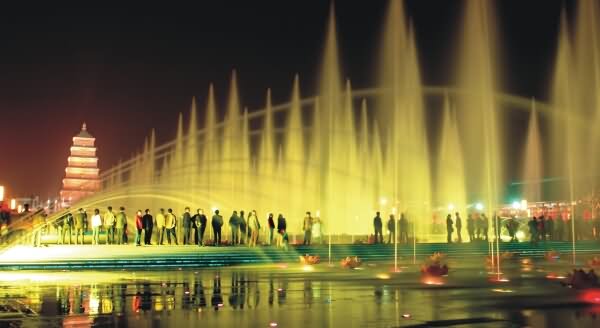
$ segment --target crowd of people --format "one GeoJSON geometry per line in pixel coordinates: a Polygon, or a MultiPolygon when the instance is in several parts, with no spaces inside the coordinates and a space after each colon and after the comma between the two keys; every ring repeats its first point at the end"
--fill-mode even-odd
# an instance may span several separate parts
{"type": "MultiPolygon", "coordinates": [[[[491,222],[494,238],[502,240],[501,236],[504,231],[507,234],[510,242],[517,242],[524,241],[527,233],[529,236],[529,240],[532,244],[536,244],[540,241],[561,241],[582,240],[600,240],[600,218],[590,218],[578,217],[574,221],[569,217],[566,218],[541,215],[533,216],[528,219],[520,219],[513,215],[507,217],[493,216],[490,221],[484,213],[470,213],[466,221],[466,228],[470,242],[481,241],[489,241],[489,227],[491,222]]],[[[460,243],[463,242],[462,232],[463,222],[460,215],[457,211],[454,216],[447,214],[446,220],[447,242],[450,243],[456,242],[460,243]],[[452,238],[455,234],[456,238],[452,238]]]]}
{"type": "MultiPolygon", "coordinates": [[[[176,215],[171,208],[165,209],[161,208],[154,216],[149,209],[136,211],[134,218],[129,219],[123,206],[116,211],[109,205],[103,213],[95,209],[90,219],[82,207],[73,213],[69,211],[54,222],[46,223],[41,215],[34,216],[34,245],[41,245],[41,233],[48,233],[54,228],[57,244],[85,244],[86,232],[91,231],[91,244],[100,245],[102,236],[104,244],[126,244],[130,242],[129,237],[134,234],[132,242],[136,245],[196,245],[200,246],[213,245],[245,245],[252,247],[263,244],[287,248],[290,242],[286,218],[281,213],[275,218],[274,213],[269,213],[263,226],[256,211],[233,211],[226,223],[218,208],[209,218],[200,207],[193,214],[188,206],[181,215],[176,215]],[[128,222],[134,223],[134,227],[128,227],[128,222]],[[223,237],[224,232],[228,238],[223,237]]],[[[469,242],[489,241],[490,225],[493,233],[493,240],[501,240],[519,242],[529,237],[531,243],[536,244],[540,241],[559,241],[593,239],[600,240],[600,218],[576,217],[574,223],[568,215],[567,219],[542,215],[534,216],[529,219],[518,218],[514,215],[503,217],[494,215],[491,219],[481,212],[472,212],[467,215],[464,225],[469,242]]],[[[307,212],[300,224],[303,235],[302,245],[323,244],[323,225],[320,216],[313,217],[311,212],[307,212]]],[[[400,213],[400,218],[396,219],[394,214],[390,214],[386,224],[387,230],[387,243],[409,243],[409,223],[405,213],[400,213]]],[[[463,243],[463,219],[458,211],[446,217],[447,243],[463,243]]],[[[373,222],[374,234],[368,237],[367,243],[380,244],[384,243],[383,231],[384,223],[380,212],[376,212],[373,222]]]]}
{"type": "MultiPolygon", "coordinates": [[[[124,207],[120,207],[117,213],[109,205],[102,214],[99,208],[94,209],[90,218],[84,209],[80,208],[74,213],[68,212],[53,222],[46,223],[42,218],[34,221],[34,246],[40,246],[42,233],[50,234],[53,228],[57,244],[86,244],[85,236],[87,231],[91,231],[91,244],[121,245],[129,243],[130,233],[135,232],[133,242],[136,246],[149,245],[196,245],[200,246],[215,245],[245,245],[252,247],[262,244],[273,245],[283,248],[287,248],[289,241],[286,218],[280,213],[275,219],[273,212],[268,214],[264,230],[256,211],[233,211],[227,222],[229,235],[227,240],[222,236],[226,232],[225,221],[220,211],[216,208],[209,219],[201,207],[193,214],[188,206],[181,215],[176,215],[170,207],[166,210],[162,208],[153,216],[150,209],[136,210],[135,217],[130,220],[124,207]],[[128,227],[128,222],[134,223],[134,227],[128,227]],[[265,232],[262,240],[261,231],[265,232]],[[209,225],[211,229],[207,232],[209,225]]],[[[320,217],[314,217],[307,211],[301,225],[304,235],[303,245],[310,245],[314,242],[323,243],[322,223],[320,217]]]]}

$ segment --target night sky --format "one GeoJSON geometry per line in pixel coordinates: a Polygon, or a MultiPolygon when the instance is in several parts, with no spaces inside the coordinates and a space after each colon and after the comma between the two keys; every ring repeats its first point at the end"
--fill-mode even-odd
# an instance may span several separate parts
{"type": "MultiPolygon", "coordinates": [[[[263,106],[266,88],[271,86],[275,103],[288,101],[294,73],[300,74],[302,95],[314,95],[329,5],[327,0],[277,1],[219,1],[197,1],[195,6],[139,5],[122,4],[110,8],[89,6],[62,8],[53,2],[49,7],[35,6],[4,8],[0,14],[0,148],[0,184],[5,184],[11,196],[39,195],[43,198],[56,195],[61,186],[72,136],[78,132],[83,121],[87,122],[89,131],[96,137],[101,169],[106,169],[140,149],[151,129],[156,127],[159,143],[174,138],[178,111],[188,113],[192,96],[198,96],[199,108],[203,110],[209,82],[215,82],[219,106],[224,107],[231,70],[237,69],[242,104],[252,110],[263,106]]],[[[523,96],[546,99],[552,73],[559,17],[562,6],[572,10],[572,1],[546,0],[498,0],[497,11],[499,28],[502,90],[523,96]]],[[[426,85],[445,85],[450,80],[462,15],[462,0],[409,0],[406,9],[415,24],[423,80],[426,85]]],[[[343,76],[351,79],[355,88],[374,86],[378,47],[387,0],[337,1],[336,11],[343,76]]]]}

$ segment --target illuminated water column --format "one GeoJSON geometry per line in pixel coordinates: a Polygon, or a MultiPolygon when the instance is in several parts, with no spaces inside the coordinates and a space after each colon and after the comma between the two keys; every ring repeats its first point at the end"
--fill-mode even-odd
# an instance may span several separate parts
{"type": "Polygon", "coordinates": [[[386,162],[386,175],[384,179],[390,183],[391,191],[386,189],[381,197],[389,199],[388,211],[397,206],[399,211],[406,212],[410,221],[416,225],[417,237],[421,240],[431,239],[431,197],[429,155],[419,66],[413,32],[408,26],[401,1],[390,1],[384,29],[379,75],[380,83],[384,91],[379,109],[380,121],[385,132],[381,136],[384,140],[384,146],[387,150],[384,158],[386,162]]]}
{"type": "MultiPolygon", "coordinates": [[[[213,84],[212,83],[209,87],[205,114],[204,129],[202,145],[202,162],[200,167],[201,173],[200,172],[201,183],[207,196],[208,205],[209,207],[216,206],[216,200],[213,195],[216,190],[216,185],[218,182],[218,177],[216,174],[219,156],[217,152],[219,145],[218,139],[217,138],[216,107],[213,84]]],[[[204,208],[205,212],[209,213],[210,208],[204,208]]]]}
{"type": "Polygon", "coordinates": [[[551,102],[553,110],[552,116],[551,143],[551,165],[553,176],[565,177],[566,183],[563,188],[554,188],[552,195],[554,199],[560,199],[573,200],[575,196],[574,182],[574,162],[577,155],[576,148],[575,126],[578,112],[575,103],[575,79],[573,65],[571,41],[569,36],[565,14],[563,12],[561,23],[558,46],[551,96],[551,102]]]}
{"type": "Polygon", "coordinates": [[[221,159],[219,163],[221,172],[220,187],[224,193],[219,193],[224,200],[227,200],[227,204],[221,204],[223,211],[223,215],[230,215],[230,212],[236,204],[236,182],[240,176],[236,161],[240,156],[240,132],[241,128],[240,119],[240,107],[236,75],[235,70],[232,75],[226,114],[224,130],[223,134],[222,153],[221,159]]]}
{"type": "Polygon", "coordinates": [[[358,204],[363,207],[353,216],[354,222],[361,231],[370,231],[371,225],[370,218],[372,218],[374,210],[377,208],[378,196],[380,193],[378,183],[375,175],[382,170],[381,165],[381,154],[378,148],[376,153],[376,147],[370,143],[373,139],[369,128],[368,111],[366,99],[362,99],[361,104],[357,154],[358,160],[360,180],[360,188],[361,202],[358,204]],[[378,157],[371,157],[375,155],[378,157]]]}
{"type": "Polygon", "coordinates": [[[576,198],[594,191],[598,193],[597,187],[598,179],[596,172],[600,164],[600,155],[597,150],[600,145],[600,131],[596,128],[588,128],[600,124],[600,25],[597,20],[600,13],[600,3],[595,0],[579,0],[577,4],[577,9],[573,49],[574,66],[576,75],[575,79],[577,84],[572,89],[577,93],[574,101],[577,101],[577,125],[574,145],[577,146],[574,163],[576,172],[591,172],[583,176],[579,176],[576,180],[575,188],[576,198]],[[584,157],[588,160],[580,160],[584,157]]]}
{"type": "Polygon", "coordinates": [[[170,178],[167,182],[167,187],[171,190],[177,190],[177,188],[182,188],[184,180],[183,172],[184,154],[184,144],[183,137],[184,139],[183,124],[183,114],[179,112],[176,134],[175,145],[172,156],[169,163],[170,169],[170,178]]]}
{"type": "Polygon", "coordinates": [[[305,196],[307,189],[307,185],[305,181],[305,161],[304,134],[301,111],[299,79],[297,75],[294,79],[289,112],[287,116],[287,122],[285,132],[285,141],[284,155],[285,171],[287,175],[285,179],[288,184],[288,199],[286,199],[288,208],[288,215],[294,214],[300,216],[307,210],[314,211],[314,209],[307,208],[310,204],[305,196]]]}
{"type": "Polygon", "coordinates": [[[250,210],[248,209],[256,203],[256,198],[253,192],[254,187],[260,187],[260,185],[255,186],[252,182],[252,177],[256,175],[252,170],[252,161],[250,149],[250,134],[249,125],[248,110],[246,107],[243,112],[240,145],[241,150],[240,153],[240,159],[237,164],[240,172],[240,177],[237,183],[239,185],[237,189],[241,194],[238,193],[239,204],[236,205],[241,209],[250,210]]]}
{"type": "Polygon", "coordinates": [[[459,128],[464,148],[464,160],[467,176],[468,193],[477,198],[470,201],[482,201],[488,212],[488,216],[492,217],[492,212],[501,201],[502,181],[502,129],[500,112],[494,96],[496,89],[496,70],[494,54],[498,53],[496,47],[495,21],[492,8],[492,3],[486,0],[466,1],[460,56],[458,68],[458,79],[459,85],[464,91],[463,96],[458,98],[459,128]]]}
{"type": "Polygon", "coordinates": [[[343,189],[348,191],[348,193],[340,193],[341,197],[338,203],[340,207],[336,214],[343,216],[345,228],[343,233],[364,233],[364,229],[356,223],[348,224],[348,220],[364,209],[365,205],[360,197],[360,166],[358,162],[357,149],[358,149],[354,113],[353,98],[350,80],[347,80],[344,92],[343,101],[343,115],[339,118],[341,130],[337,133],[339,136],[338,152],[335,154],[338,158],[338,166],[333,169],[341,173],[338,182],[343,189]]]}
{"type": "MultiPolygon", "coordinates": [[[[274,197],[277,195],[276,191],[278,187],[284,181],[277,181],[276,168],[277,170],[274,140],[274,131],[273,112],[271,96],[271,90],[267,89],[265,113],[262,128],[258,158],[258,177],[256,184],[261,189],[256,192],[264,193],[263,197],[259,198],[258,210],[263,213],[259,213],[261,219],[264,212],[275,211],[275,206],[280,206],[274,197]]],[[[287,214],[292,216],[292,213],[287,214]]]]}
{"type": "Polygon", "coordinates": [[[319,193],[320,197],[319,204],[321,215],[330,228],[330,232],[336,232],[343,229],[343,217],[337,214],[337,210],[341,210],[336,202],[345,191],[337,188],[337,182],[339,175],[332,174],[332,168],[338,167],[341,161],[337,156],[341,150],[334,148],[340,144],[338,139],[343,137],[336,133],[337,120],[342,112],[340,73],[336,35],[335,13],[332,5],[330,13],[326,36],[324,55],[320,74],[319,95],[319,108],[316,112],[320,131],[316,132],[314,137],[319,137],[319,193]]]}
{"type": "Polygon", "coordinates": [[[531,202],[540,201],[544,200],[542,197],[541,181],[543,177],[543,169],[542,165],[543,161],[542,152],[542,147],[537,112],[535,104],[535,100],[532,100],[528,131],[523,158],[524,160],[522,168],[523,175],[522,179],[525,183],[523,187],[523,198],[531,202]]]}
{"type": "Polygon", "coordinates": [[[183,171],[184,175],[184,185],[185,183],[184,191],[191,196],[190,198],[195,202],[198,198],[197,192],[198,192],[196,187],[198,182],[198,148],[197,137],[198,133],[197,120],[197,111],[196,98],[193,97],[190,111],[184,157],[184,167],[183,171]]]}
{"type": "Polygon", "coordinates": [[[437,183],[436,187],[437,195],[437,205],[443,207],[444,211],[440,213],[440,218],[444,218],[446,213],[455,214],[452,212],[457,211],[461,212],[465,211],[467,203],[465,185],[465,177],[462,148],[459,137],[459,133],[456,120],[456,113],[451,107],[447,94],[444,100],[442,128],[439,145],[439,153],[437,161],[437,183]]]}

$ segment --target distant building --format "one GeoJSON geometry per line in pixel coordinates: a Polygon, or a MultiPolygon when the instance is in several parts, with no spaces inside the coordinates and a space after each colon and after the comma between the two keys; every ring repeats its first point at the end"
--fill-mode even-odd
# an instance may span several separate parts
{"type": "Polygon", "coordinates": [[[70,155],[68,158],[68,165],[65,170],[66,174],[63,180],[63,187],[60,193],[60,197],[64,206],[68,206],[80,199],[93,194],[100,189],[100,184],[98,163],[98,159],[96,155],[95,139],[87,130],[86,124],[83,123],[82,128],[79,134],[73,137],[73,144],[70,149],[70,155]]]}

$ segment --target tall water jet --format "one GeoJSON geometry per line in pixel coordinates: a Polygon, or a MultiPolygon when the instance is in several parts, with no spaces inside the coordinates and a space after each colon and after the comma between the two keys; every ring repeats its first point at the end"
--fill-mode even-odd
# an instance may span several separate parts
{"type": "Polygon", "coordinates": [[[201,170],[201,180],[205,188],[210,207],[215,206],[214,202],[215,200],[213,194],[215,191],[215,186],[218,182],[218,175],[215,179],[217,163],[219,158],[217,151],[219,145],[217,137],[216,120],[216,106],[214,92],[214,88],[211,83],[209,87],[205,113],[203,141],[202,161],[201,170]]]}
{"type": "Polygon", "coordinates": [[[190,194],[192,199],[195,201],[197,200],[197,192],[196,187],[198,182],[197,178],[198,174],[198,150],[197,137],[198,133],[197,120],[196,98],[193,96],[190,112],[186,142],[184,160],[185,191],[190,194]]]}
{"type": "Polygon", "coordinates": [[[151,133],[149,146],[148,163],[149,180],[148,183],[152,185],[155,181],[156,173],[156,136],[155,129],[151,129],[151,133]]]}
{"type": "Polygon", "coordinates": [[[289,213],[302,213],[304,209],[303,206],[306,206],[303,192],[306,188],[304,175],[305,167],[304,133],[301,112],[299,77],[296,75],[294,79],[289,113],[287,119],[287,124],[285,132],[285,144],[284,157],[287,175],[286,179],[290,187],[288,193],[288,209],[289,213]]]}
{"type": "Polygon", "coordinates": [[[179,112],[175,143],[175,147],[173,151],[173,156],[170,163],[170,179],[168,187],[172,189],[181,188],[184,180],[183,174],[184,146],[183,118],[183,114],[179,112]]]}
{"type": "Polygon", "coordinates": [[[256,199],[251,196],[252,184],[252,163],[250,149],[250,134],[248,113],[248,109],[244,108],[242,121],[241,136],[241,141],[240,145],[241,149],[240,156],[241,157],[237,165],[239,166],[240,172],[239,186],[237,189],[242,193],[239,197],[240,204],[236,204],[242,208],[249,208],[251,204],[255,204],[256,199]]]}
{"type": "Polygon", "coordinates": [[[577,75],[575,78],[576,82],[574,89],[577,94],[575,98],[577,105],[577,132],[575,144],[578,148],[576,150],[575,172],[581,173],[586,172],[585,176],[579,176],[576,180],[576,197],[586,196],[593,192],[597,192],[596,187],[599,181],[598,176],[595,172],[600,163],[600,155],[597,150],[600,145],[600,132],[595,128],[589,129],[583,128],[590,124],[597,127],[600,122],[600,78],[600,25],[598,21],[598,15],[600,15],[600,2],[593,0],[579,0],[577,4],[575,31],[573,46],[573,55],[575,71],[577,75]],[[578,160],[582,158],[588,158],[588,160],[578,160]]]}
{"type": "MultiPolygon", "coordinates": [[[[232,202],[236,199],[235,190],[235,185],[239,175],[237,169],[236,160],[240,155],[239,145],[240,121],[240,107],[237,83],[236,73],[234,70],[232,73],[227,110],[223,135],[222,154],[220,163],[221,169],[221,178],[219,187],[226,191],[221,195],[226,196],[232,202]]],[[[235,205],[233,204],[222,204],[229,206],[228,209],[235,205]]]]}
{"type": "MultiPolygon", "coordinates": [[[[338,166],[336,169],[343,173],[336,184],[337,189],[355,191],[360,189],[360,177],[357,153],[357,143],[353,101],[351,82],[347,79],[344,93],[343,102],[343,112],[340,118],[341,124],[341,131],[337,133],[339,134],[336,156],[338,166]]],[[[336,213],[342,217],[344,221],[337,223],[347,225],[352,215],[361,211],[363,206],[359,204],[361,199],[358,193],[338,193],[341,197],[338,203],[339,209],[336,213]]],[[[362,228],[356,224],[349,224],[354,229],[347,229],[346,232],[357,233],[361,232],[356,228],[362,228]]]]}
{"type": "MultiPolygon", "coordinates": [[[[444,100],[443,113],[444,113],[439,145],[439,154],[437,160],[437,175],[436,179],[437,183],[436,194],[436,198],[438,206],[442,206],[445,210],[447,205],[451,215],[453,210],[462,211],[466,210],[467,199],[465,185],[465,177],[463,155],[456,119],[456,115],[452,110],[448,96],[447,94],[444,100]]],[[[445,214],[444,210],[441,214],[445,214]]]]}
{"type": "Polygon", "coordinates": [[[471,202],[482,200],[490,219],[502,198],[502,187],[503,177],[501,155],[502,146],[501,127],[501,118],[495,98],[496,86],[496,67],[494,54],[498,53],[495,48],[496,43],[495,22],[493,11],[491,7],[492,3],[486,0],[472,0],[466,2],[463,32],[458,73],[459,85],[464,93],[459,99],[459,128],[462,134],[465,167],[469,174],[467,178],[467,188],[471,202]]]}
{"type": "MultiPolygon", "coordinates": [[[[361,100],[360,120],[358,149],[359,167],[360,181],[361,199],[370,205],[375,205],[377,200],[374,188],[373,163],[371,162],[372,156],[370,144],[371,135],[369,132],[369,124],[367,112],[368,111],[366,98],[361,100]]],[[[364,213],[363,219],[367,217],[371,212],[372,208],[365,206],[363,207],[368,207],[356,213],[364,213]],[[370,211],[365,213],[365,210],[370,211]]]]}
{"type": "MultiPolygon", "coordinates": [[[[552,141],[553,161],[554,172],[559,176],[565,178],[567,194],[561,193],[562,199],[567,198],[567,201],[572,204],[575,199],[575,183],[574,178],[575,166],[574,162],[576,158],[577,154],[578,145],[576,145],[577,133],[576,122],[578,118],[575,97],[575,89],[574,77],[572,73],[573,64],[571,43],[567,29],[565,11],[561,17],[561,27],[559,36],[558,51],[556,59],[551,101],[553,108],[553,128],[551,138],[552,141]]],[[[575,220],[571,219],[571,226],[572,252],[573,264],[576,260],[575,235],[575,220]]],[[[571,206],[571,217],[576,219],[579,213],[575,213],[575,207],[571,206]]]]}
{"type": "Polygon", "coordinates": [[[259,172],[258,177],[260,185],[263,186],[263,191],[267,191],[263,197],[260,197],[260,206],[261,211],[270,211],[276,203],[272,197],[274,194],[273,192],[281,182],[277,182],[276,168],[277,170],[276,161],[277,158],[275,154],[273,110],[271,96],[271,90],[268,88],[266,98],[266,105],[264,119],[262,126],[261,141],[258,159],[258,164],[259,172]]]}
{"type": "Polygon", "coordinates": [[[320,194],[319,206],[322,215],[331,222],[330,227],[332,231],[336,229],[342,229],[341,225],[333,224],[337,209],[331,198],[336,194],[335,188],[335,181],[336,177],[332,176],[332,168],[336,167],[340,164],[336,156],[339,151],[345,151],[333,148],[337,143],[335,139],[344,137],[335,133],[336,119],[341,110],[341,83],[337,43],[335,16],[335,12],[332,4],[330,11],[329,19],[327,28],[324,53],[320,76],[319,89],[319,111],[315,113],[318,115],[320,127],[318,134],[320,139],[319,146],[319,196],[320,194]]]}
{"type": "Polygon", "coordinates": [[[564,178],[565,184],[563,188],[555,188],[553,195],[553,199],[564,199],[571,201],[575,199],[574,180],[574,172],[573,161],[577,155],[576,150],[576,133],[574,124],[578,116],[577,109],[575,105],[575,86],[573,72],[573,64],[571,42],[567,28],[566,15],[563,11],[561,18],[561,25],[558,44],[558,51],[555,64],[555,68],[552,88],[551,93],[551,102],[553,110],[552,117],[553,126],[551,130],[551,142],[552,146],[550,149],[552,153],[551,162],[552,172],[554,176],[564,178]]]}
{"type": "Polygon", "coordinates": [[[390,206],[399,206],[401,211],[409,213],[409,218],[414,221],[419,237],[424,239],[435,238],[431,234],[430,208],[431,204],[430,175],[429,158],[421,81],[413,32],[406,22],[402,1],[394,0],[389,3],[384,30],[379,78],[383,91],[381,102],[380,121],[388,123],[381,126],[388,132],[382,136],[385,140],[387,150],[385,156],[387,171],[386,181],[390,181],[391,186],[382,197],[391,199],[390,206]]]}
{"type": "Polygon", "coordinates": [[[524,160],[522,169],[523,185],[523,192],[522,192],[524,199],[534,202],[542,201],[542,181],[543,177],[542,164],[543,163],[541,137],[540,134],[535,100],[532,100],[528,131],[523,157],[524,160]]]}

